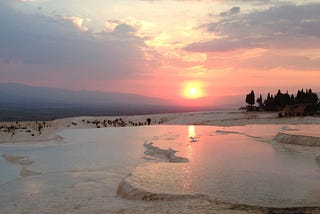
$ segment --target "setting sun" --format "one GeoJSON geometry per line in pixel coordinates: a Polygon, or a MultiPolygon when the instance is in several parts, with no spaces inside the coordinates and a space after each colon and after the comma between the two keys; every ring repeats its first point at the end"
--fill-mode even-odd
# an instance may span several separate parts
{"type": "Polygon", "coordinates": [[[184,86],[183,95],[185,98],[192,99],[200,98],[204,96],[204,91],[203,93],[202,87],[203,87],[201,83],[197,82],[186,82],[184,86]]]}
{"type": "Polygon", "coordinates": [[[189,95],[194,96],[197,94],[197,89],[194,88],[190,88],[189,91],[189,95]]]}

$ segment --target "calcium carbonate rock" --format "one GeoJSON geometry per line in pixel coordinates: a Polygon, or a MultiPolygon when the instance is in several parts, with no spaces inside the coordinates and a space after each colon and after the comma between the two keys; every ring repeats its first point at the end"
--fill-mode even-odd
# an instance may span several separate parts
{"type": "Polygon", "coordinates": [[[282,132],[279,132],[275,137],[274,139],[279,142],[282,143],[292,144],[308,146],[320,146],[320,139],[319,137],[303,135],[294,134],[282,132]]]}
{"type": "Polygon", "coordinates": [[[39,172],[33,171],[26,168],[27,167],[22,167],[21,171],[20,172],[20,176],[27,177],[25,176],[30,176],[42,174],[39,172]]]}
{"type": "Polygon", "coordinates": [[[183,157],[179,157],[174,154],[178,151],[176,151],[170,148],[166,150],[155,146],[154,147],[152,142],[148,143],[144,143],[144,148],[145,146],[146,150],[144,153],[145,154],[149,156],[150,156],[162,159],[172,163],[178,163],[189,162],[189,160],[188,159],[183,157]]]}

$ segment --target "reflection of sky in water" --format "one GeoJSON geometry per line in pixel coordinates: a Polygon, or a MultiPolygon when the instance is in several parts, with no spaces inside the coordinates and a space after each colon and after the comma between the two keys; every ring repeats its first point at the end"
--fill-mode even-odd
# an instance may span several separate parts
{"type": "MultiPolygon", "coordinates": [[[[312,158],[295,153],[278,150],[269,143],[257,141],[255,137],[263,137],[263,139],[271,139],[281,129],[282,125],[252,125],[250,126],[227,127],[185,126],[159,126],[72,130],[65,130],[61,134],[68,143],[62,144],[51,144],[15,146],[8,146],[0,145],[1,153],[29,156],[35,163],[28,168],[46,174],[77,170],[97,170],[114,168],[123,168],[130,169],[145,161],[142,157],[144,149],[142,145],[146,141],[152,141],[157,146],[163,149],[173,148],[178,151],[176,155],[188,158],[190,162],[181,164],[170,164],[166,167],[152,167],[153,179],[162,179],[161,182],[169,182],[158,186],[160,192],[163,185],[170,190],[170,185],[174,185],[173,189],[177,189],[183,192],[196,192],[205,193],[219,199],[242,203],[249,201],[254,204],[263,202],[275,205],[280,204],[296,204],[311,200],[310,205],[320,202],[320,197],[314,197],[320,195],[320,168],[312,158]],[[200,139],[198,142],[189,142],[190,137],[200,139]],[[224,130],[223,134],[217,134],[216,130],[224,130]]],[[[0,169],[1,173],[0,184],[19,177],[21,166],[7,162],[0,158],[0,169]]],[[[33,182],[25,182],[20,188],[30,192],[38,192],[50,183],[39,178],[33,182]]],[[[68,177],[58,182],[62,183],[76,178],[68,177]]]]}

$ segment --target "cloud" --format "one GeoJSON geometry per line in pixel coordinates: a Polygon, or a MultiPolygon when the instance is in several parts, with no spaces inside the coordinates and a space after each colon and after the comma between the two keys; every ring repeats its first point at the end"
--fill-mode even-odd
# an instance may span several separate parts
{"type": "Polygon", "coordinates": [[[124,23],[119,23],[114,29],[112,33],[115,36],[119,38],[126,38],[126,39],[131,37],[132,38],[139,38],[135,36],[136,31],[137,33],[137,28],[134,27],[128,24],[124,23]]]}
{"type": "Polygon", "coordinates": [[[303,70],[312,71],[318,71],[320,67],[320,58],[315,58],[308,56],[288,54],[286,55],[274,53],[270,52],[272,51],[268,51],[258,56],[254,56],[246,60],[242,60],[237,66],[241,66],[242,68],[246,68],[264,70],[269,70],[277,68],[282,68],[286,69],[299,71],[303,70]]]}
{"type": "Polygon", "coordinates": [[[202,42],[196,42],[188,45],[185,49],[189,51],[202,52],[217,52],[230,51],[238,49],[255,48],[304,48],[311,49],[320,47],[320,4],[310,4],[306,5],[287,5],[269,8],[268,10],[254,12],[247,14],[236,14],[233,16],[228,16],[231,10],[225,14],[223,13],[224,18],[216,22],[207,23],[202,25],[201,28],[208,32],[214,33],[221,36],[219,39],[214,39],[210,41],[202,42]]]}
{"type": "Polygon", "coordinates": [[[232,7],[231,9],[225,12],[220,13],[220,16],[223,17],[231,16],[240,12],[240,7],[232,7]]]}
{"type": "Polygon", "coordinates": [[[90,21],[92,20],[88,19],[84,20],[84,19],[79,17],[73,16],[71,17],[64,17],[64,19],[69,20],[71,20],[75,26],[84,31],[88,31],[88,29],[85,25],[85,23],[84,25],[85,21],[91,22],[90,21]]]}
{"type": "Polygon", "coordinates": [[[16,3],[0,2],[0,75],[5,79],[12,79],[27,72],[36,78],[42,76],[44,79],[46,75],[55,78],[57,81],[62,78],[72,81],[77,74],[77,79],[95,79],[100,80],[103,78],[109,81],[135,75],[145,70],[146,61],[144,57],[144,52],[147,48],[144,42],[144,39],[136,35],[138,29],[125,23],[120,22],[110,31],[106,30],[98,33],[93,33],[84,25],[86,18],[75,17],[49,16],[38,14],[31,14],[23,13],[15,9],[12,5],[16,3]],[[30,68],[29,72],[23,70],[12,72],[10,65],[21,68],[21,65],[31,65],[24,68],[30,68]],[[39,76],[40,71],[43,75],[39,76]]]}

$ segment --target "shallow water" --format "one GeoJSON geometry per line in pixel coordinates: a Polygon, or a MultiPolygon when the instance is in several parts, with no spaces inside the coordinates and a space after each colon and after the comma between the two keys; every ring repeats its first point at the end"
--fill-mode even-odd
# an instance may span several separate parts
{"type": "MultiPolygon", "coordinates": [[[[248,125],[250,126],[226,127],[204,126],[160,126],[66,130],[58,134],[64,138],[65,144],[47,143],[28,145],[0,145],[0,153],[27,156],[35,162],[28,168],[46,175],[53,173],[61,173],[69,171],[78,171],[123,169],[123,176],[135,167],[144,162],[150,162],[145,168],[140,168],[141,188],[148,188],[156,192],[174,191],[174,193],[199,193],[206,194],[215,199],[235,203],[241,203],[265,206],[320,206],[320,167],[313,158],[297,153],[280,150],[269,142],[280,130],[289,129],[280,125],[248,125]],[[145,159],[143,142],[153,142],[155,146],[166,149],[170,147],[178,151],[175,155],[189,158],[189,163],[179,163],[151,164],[162,160],[156,159],[151,161],[145,159]],[[144,170],[148,170],[144,175],[144,170]]],[[[0,157],[0,186],[3,190],[7,183],[18,178],[21,166],[7,162],[0,157]]],[[[64,184],[75,178],[67,177],[62,179],[42,182],[42,185],[50,185],[55,182],[64,184]]],[[[31,188],[27,185],[21,185],[19,191],[24,191],[24,187],[31,188]]],[[[298,126],[290,126],[290,129],[303,129],[298,126]]],[[[41,181],[41,176],[37,179],[41,181]]]]}

